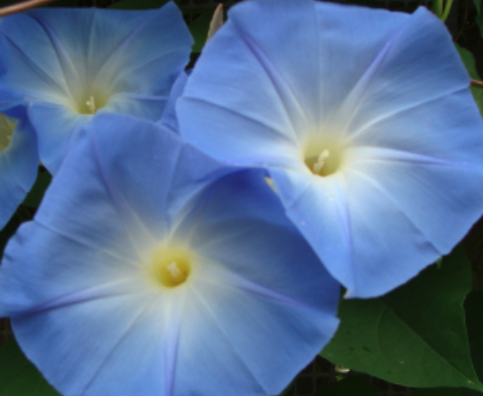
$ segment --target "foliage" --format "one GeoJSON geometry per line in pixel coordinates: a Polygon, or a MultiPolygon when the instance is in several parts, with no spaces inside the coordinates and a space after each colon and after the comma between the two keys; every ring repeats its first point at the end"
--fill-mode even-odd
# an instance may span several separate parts
{"type": "Polygon", "coordinates": [[[370,374],[394,383],[415,387],[465,387],[482,391],[483,386],[478,379],[472,365],[466,332],[463,302],[471,287],[470,264],[461,249],[457,249],[449,256],[444,258],[441,269],[433,266],[423,272],[416,278],[405,285],[383,297],[369,300],[342,300],[339,309],[341,324],[337,334],[323,351],[322,356],[337,364],[370,374]]]}
{"type": "Polygon", "coordinates": [[[0,346],[0,394],[3,396],[57,396],[59,395],[45,380],[33,364],[28,361],[16,343],[13,339],[9,339],[6,343],[0,346]]]}
{"type": "MultiPolygon", "coordinates": [[[[476,65],[474,57],[472,53],[466,49],[456,44],[456,47],[460,55],[462,60],[466,67],[471,78],[481,81],[481,79],[476,69],[476,65]]],[[[476,102],[480,110],[480,112],[483,116],[483,88],[471,86],[471,91],[476,102]]]]}

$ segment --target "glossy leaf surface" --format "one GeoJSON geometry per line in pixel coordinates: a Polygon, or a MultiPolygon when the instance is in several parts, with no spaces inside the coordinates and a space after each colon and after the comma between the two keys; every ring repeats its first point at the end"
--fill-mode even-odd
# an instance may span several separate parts
{"type": "Polygon", "coordinates": [[[320,354],[330,361],[355,370],[364,372],[394,383],[414,387],[464,387],[483,391],[472,365],[466,332],[463,302],[471,287],[471,275],[469,262],[461,250],[456,249],[452,254],[444,258],[440,269],[433,266],[421,273],[418,277],[396,290],[380,298],[368,300],[342,300],[339,310],[341,324],[338,332],[332,341],[320,354]]]}
{"type": "Polygon", "coordinates": [[[60,396],[46,381],[31,362],[28,361],[16,343],[13,339],[10,339],[0,347],[0,394],[3,396],[60,396]]]}

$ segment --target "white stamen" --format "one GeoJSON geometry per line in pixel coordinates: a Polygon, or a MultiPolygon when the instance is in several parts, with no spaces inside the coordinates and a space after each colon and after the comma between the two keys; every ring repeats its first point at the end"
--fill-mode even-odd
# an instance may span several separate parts
{"type": "Polygon", "coordinates": [[[95,104],[95,100],[93,96],[91,95],[88,101],[86,101],[86,105],[87,105],[91,113],[95,113],[96,109],[95,104]]]}
{"type": "Polygon", "coordinates": [[[320,154],[316,162],[314,163],[313,168],[314,173],[318,174],[321,170],[323,167],[325,163],[325,159],[329,157],[330,154],[328,150],[326,149],[320,154]]]}
{"type": "Polygon", "coordinates": [[[167,268],[170,272],[172,276],[176,278],[180,276],[181,275],[181,271],[178,269],[177,264],[176,262],[173,262],[167,266],[167,268]]]}

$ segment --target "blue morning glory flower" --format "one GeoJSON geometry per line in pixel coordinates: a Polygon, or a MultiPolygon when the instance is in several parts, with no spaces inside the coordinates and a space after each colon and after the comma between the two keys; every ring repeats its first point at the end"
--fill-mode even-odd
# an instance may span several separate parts
{"type": "Polygon", "coordinates": [[[333,276],[346,286],[352,296],[369,297],[383,294],[407,281],[426,266],[451,250],[483,212],[483,124],[469,90],[469,79],[444,25],[425,8],[419,8],[413,15],[306,0],[248,0],[233,8],[225,25],[207,45],[196,66],[178,103],[178,112],[181,135],[213,157],[232,165],[267,168],[288,216],[303,234],[333,276]]]}
{"type": "Polygon", "coordinates": [[[162,116],[158,121],[158,124],[160,124],[172,131],[174,133],[179,134],[179,125],[176,112],[176,105],[179,98],[181,97],[184,90],[190,74],[192,70],[188,70],[181,73],[176,80],[173,85],[164,109],[162,116]]]}
{"type": "MultiPolygon", "coordinates": [[[[37,152],[37,141],[34,133],[32,129],[24,119],[18,120],[5,114],[0,113],[0,230],[5,226],[18,207],[25,198],[36,180],[39,163],[39,158],[37,152]]],[[[8,109],[3,111],[9,112],[8,109]]]]}
{"type": "Polygon", "coordinates": [[[339,322],[335,317],[339,291],[338,284],[319,263],[317,256],[285,216],[278,199],[264,181],[260,171],[225,174],[230,171],[181,141],[179,136],[152,123],[125,116],[100,115],[79,135],[49,189],[33,222],[22,225],[17,234],[8,244],[0,271],[0,317],[9,315],[16,338],[29,359],[36,364],[51,384],[65,396],[200,395],[220,396],[272,395],[280,393],[295,375],[308,364],[333,335],[339,322]]]}
{"type": "Polygon", "coordinates": [[[155,121],[160,118],[173,82],[188,62],[193,40],[180,12],[171,1],[159,10],[139,11],[123,11],[99,9],[38,9],[3,18],[0,23],[1,55],[2,67],[7,71],[0,78],[0,97],[6,91],[15,91],[19,102],[28,104],[28,115],[38,134],[41,161],[54,174],[59,168],[66,143],[73,132],[89,122],[97,113],[123,113],[155,121]]]}

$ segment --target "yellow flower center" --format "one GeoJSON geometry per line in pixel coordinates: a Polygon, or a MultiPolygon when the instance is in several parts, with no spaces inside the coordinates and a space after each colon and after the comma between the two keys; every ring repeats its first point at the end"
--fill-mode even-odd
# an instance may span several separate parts
{"type": "Polygon", "coordinates": [[[75,105],[75,111],[80,114],[94,114],[100,109],[104,107],[107,103],[109,99],[109,95],[108,95],[103,92],[92,92],[86,95],[81,95],[79,100],[75,105]]]}
{"type": "Polygon", "coordinates": [[[304,154],[304,161],[309,170],[315,175],[325,177],[335,174],[340,169],[343,162],[343,150],[339,142],[332,139],[309,140],[305,145],[304,154]]]}
{"type": "Polygon", "coordinates": [[[9,117],[5,115],[0,113],[0,153],[7,149],[9,147],[13,133],[15,129],[17,122],[9,117]]]}
{"type": "Polygon", "coordinates": [[[188,279],[191,271],[192,259],[193,259],[192,255],[188,250],[175,247],[164,247],[154,251],[150,259],[149,271],[152,278],[157,284],[167,288],[173,288],[185,283],[188,279]]]}

